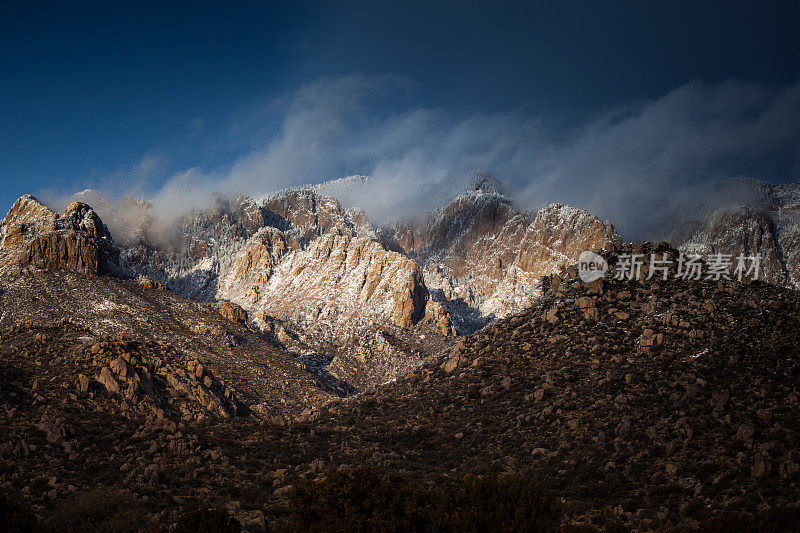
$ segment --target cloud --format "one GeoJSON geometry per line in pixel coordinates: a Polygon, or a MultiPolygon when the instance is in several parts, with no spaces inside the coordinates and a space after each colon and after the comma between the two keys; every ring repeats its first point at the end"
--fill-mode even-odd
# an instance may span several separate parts
{"type": "MultiPolygon", "coordinates": [[[[380,222],[423,212],[448,199],[465,186],[469,171],[480,168],[492,171],[522,204],[537,205],[558,201],[582,207],[615,223],[627,239],[645,238],[669,221],[707,206],[708,188],[719,179],[742,175],[779,180],[795,179],[800,168],[800,83],[779,89],[737,80],[711,85],[695,82],[676,88],[659,98],[627,105],[587,120],[564,136],[562,127],[528,111],[464,115],[413,104],[414,82],[397,76],[370,77],[356,75],[313,81],[269,108],[280,112],[280,128],[255,143],[256,148],[218,169],[191,169],[175,174],[155,193],[154,204],[171,213],[202,202],[211,190],[259,195],[283,188],[354,174],[372,175],[371,187],[350,192],[344,199],[365,209],[373,220],[380,222]]],[[[147,183],[153,179],[146,163],[139,173],[147,183]]]]}
{"type": "Polygon", "coordinates": [[[198,168],[192,168],[176,174],[169,179],[160,189],[152,200],[153,207],[166,221],[183,214],[191,207],[204,208],[212,202],[211,192],[216,191],[214,178],[205,174],[198,168]]]}
{"type": "Polygon", "coordinates": [[[110,172],[93,171],[90,175],[80,180],[70,180],[57,186],[37,191],[36,196],[58,210],[66,206],[73,194],[88,188],[99,190],[108,198],[116,199],[127,196],[137,197],[150,196],[163,187],[165,182],[164,175],[167,171],[166,156],[155,150],[150,150],[134,163],[122,166],[110,172]]]}
{"type": "Polygon", "coordinates": [[[380,130],[389,125],[386,117],[379,114],[380,100],[396,92],[407,90],[411,82],[403,78],[390,76],[380,77],[353,76],[334,79],[322,79],[300,88],[287,106],[280,131],[262,147],[247,154],[234,162],[222,181],[224,189],[239,191],[267,190],[317,181],[324,177],[357,172],[362,166],[373,164],[376,154],[360,152],[369,132],[376,127],[380,130]]]}
{"type": "Polygon", "coordinates": [[[692,83],[677,88],[661,98],[647,102],[629,111],[599,118],[577,130],[569,142],[548,147],[546,157],[537,159],[536,177],[520,192],[526,198],[545,197],[562,199],[614,220],[627,233],[637,238],[649,230],[655,230],[677,216],[708,207],[710,189],[718,180],[742,176],[782,180],[796,178],[800,153],[800,83],[778,90],[755,84],[731,81],[716,85],[692,83]],[[787,173],[770,176],[771,172],[787,173]]]}

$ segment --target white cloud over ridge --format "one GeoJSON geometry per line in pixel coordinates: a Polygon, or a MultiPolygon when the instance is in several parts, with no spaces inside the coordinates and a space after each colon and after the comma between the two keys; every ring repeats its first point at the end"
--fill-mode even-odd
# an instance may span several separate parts
{"type": "Polygon", "coordinates": [[[201,205],[211,190],[259,195],[283,188],[351,174],[365,174],[374,177],[371,186],[345,200],[363,207],[377,223],[423,212],[448,199],[464,185],[468,173],[476,168],[491,170],[521,204],[538,205],[554,201],[572,204],[615,222],[625,238],[643,238],[665,221],[705,205],[708,185],[717,180],[741,175],[783,181],[797,179],[800,172],[800,82],[779,89],[748,82],[732,81],[711,85],[692,81],[656,99],[621,108],[592,119],[556,139],[551,124],[525,111],[457,116],[445,109],[387,105],[395,94],[407,91],[413,83],[400,77],[368,77],[355,75],[332,79],[320,79],[299,89],[285,106],[280,129],[253,150],[221,169],[191,169],[172,176],[155,195],[154,203],[169,213],[187,205],[201,205]]]}

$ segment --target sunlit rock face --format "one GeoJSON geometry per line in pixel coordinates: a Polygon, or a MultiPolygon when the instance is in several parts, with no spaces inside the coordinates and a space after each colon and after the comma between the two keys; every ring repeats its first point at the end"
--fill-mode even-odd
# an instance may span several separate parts
{"type": "Polygon", "coordinates": [[[44,270],[69,270],[90,276],[96,276],[109,273],[111,265],[117,262],[118,253],[108,230],[94,210],[85,203],[77,202],[70,203],[62,214],[58,214],[42,204],[32,196],[26,195],[15,202],[5,219],[0,230],[0,267],[5,270],[32,267],[44,270]]]}
{"type": "Polygon", "coordinates": [[[250,309],[280,317],[320,321],[329,320],[333,326],[348,330],[366,322],[388,320],[399,327],[410,327],[424,315],[427,295],[421,270],[414,261],[398,253],[385,250],[376,242],[365,238],[327,233],[312,242],[308,248],[295,250],[281,262],[288,249],[279,230],[258,233],[240,255],[221,284],[219,296],[240,303],[250,309]]]}
{"type": "Polygon", "coordinates": [[[602,221],[583,210],[552,203],[534,214],[518,211],[511,201],[493,188],[488,191],[479,188],[458,198],[443,209],[424,220],[397,224],[391,231],[397,248],[415,259],[422,265],[427,286],[436,291],[454,315],[454,321],[464,329],[475,328],[476,321],[464,315],[478,311],[481,316],[504,316],[528,307],[541,292],[538,282],[540,276],[556,272],[566,264],[576,261],[582,251],[609,247],[620,241],[612,223],[602,221]]]}

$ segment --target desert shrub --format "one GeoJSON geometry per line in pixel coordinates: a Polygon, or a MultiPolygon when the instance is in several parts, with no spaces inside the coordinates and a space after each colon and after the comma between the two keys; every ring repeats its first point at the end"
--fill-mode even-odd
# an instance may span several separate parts
{"type": "Polygon", "coordinates": [[[36,518],[17,502],[5,495],[0,494],[0,531],[5,531],[11,533],[31,532],[36,524],[36,518]]]}
{"type": "Polygon", "coordinates": [[[425,495],[399,475],[386,475],[375,467],[360,467],[350,471],[339,471],[329,474],[322,482],[308,481],[296,483],[293,487],[290,499],[292,527],[310,531],[374,531],[378,530],[399,531],[420,530],[424,524],[425,514],[425,495]]]}
{"type": "Polygon", "coordinates": [[[179,516],[176,522],[174,533],[239,533],[241,529],[240,525],[236,520],[229,516],[225,510],[220,509],[194,508],[185,512],[179,516]]]}
{"type": "Polygon", "coordinates": [[[462,532],[497,531],[552,531],[557,529],[561,513],[560,507],[554,497],[539,487],[522,478],[477,477],[471,476],[460,481],[434,486],[374,467],[360,467],[352,470],[332,472],[323,481],[302,481],[294,485],[290,497],[290,520],[285,526],[286,530],[323,531],[456,531],[462,532]]]}
{"type": "Polygon", "coordinates": [[[51,526],[56,527],[60,530],[90,532],[105,532],[109,531],[122,532],[146,531],[154,526],[145,506],[131,492],[97,487],[92,490],[78,493],[62,501],[48,520],[51,526]]]}
{"type": "Polygon", "coordinates": [[[469,476],[462,483],[453,485],[442,494],[447,499],[441,506],[438,513],[449,518],[445,523],[447,529],[465,532],[496,531],[549,531],[557,525],[561,514],[561,510],[555,499],[549,492],[521,477],[505,477],[489,476],[483,477],[469,476]]]}
{"type": "Polygon", "coordinates": [[[780,508],[753,515],[742,513],[726,513],[701,523],[700,527],[695,530],[701,533],[721,533],[731,531],[735,531],[747,533],[779,533],[800,531],[800,508],[780,508]]]}

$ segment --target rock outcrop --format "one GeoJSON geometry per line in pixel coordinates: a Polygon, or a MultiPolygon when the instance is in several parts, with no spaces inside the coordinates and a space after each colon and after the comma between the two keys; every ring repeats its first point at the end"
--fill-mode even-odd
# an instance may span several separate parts
{"type": "Polygon", "coordinates": [[[240,306],[231,302],[222,300],[213,303],[212,305],[221,316],[232,322],[245,326],[248,324],[248,317],[246,311],[240,306]]]}
{"type": "Polygon", "coordinates": [[[711,254],[726,254],[735,258],[741,255],[761,254],[761,279],[774,284],[796,288],[800,282],[800,184],[773,185],[753,180],[735,180],[724,184],[724,188],[733,190],[723,198],[715,201],[722,205],[676,225],[666,237],[684,253],[705,256],[711,254]]]}
{"type": "Polygon", "coordinates": [[[270,224],[280,229],[286,230],[293,229],[299,238],[307,241],[319,235],[329,232],[337,232],[349,235],[355,235],[354,224],[339,202],[335,198],[328,196],[319,196],[314,191],[306,189],[291,189],[265,199],[262,205],[270,224]]]}
{"type": "Polygon", "coordinates": [[[108,230],[94,210],[86,204],[79,202],[69,204],[63,214],[58,215],[29,195],[25,195],[16,202],[4,220],[0,236],[0,264],[7,268],[24,268],[30,266],[45,270],[70,270],[89,276],[96,276],[109,273],[112,264],[117,263],[118,253],[108,230]]]}
{"type": "Polygon", "coordinates": [[[436,330],[443,336],[453,336],[458,335],[453,323],[451,315],[447,312],[446,308],[440,303],[432,299],[431,299],[426,303],[424,320],[433,325],[436,330]]]}
{"type": "MultiPolygon", "coordinates": [[[[394,246],[423,265],[426,283],[430,288],[440,291],[447,307],[453,314],[459,314],[457,302],[478,310],[482,316],[504,316],[528,307],[541,292],[537,284],[540,276],[556,272],[565,265],[577,260],[582,251],[604,248],[620,242],[612,223],[602,221],[583,210],[554,203],[543,208],[533,217],[526,213],[517,211],[510,200],[501,194],[497,187],[485,187],[479,183],[474,191],[457,199],[427,220],[401,223],[390,229],[394,246]]],[[[459,322],[468,331],[474,328],[475,321],[468,321],[462,317],[459,322]]]]}
{"type": "Polygon", "coordinates": [[[282,318],[294,318],[300,321],[325,322],[348,331],[365,323],[387,320],[400,327],[410,327],[424,315],[426,302],[428,297],[421,270],[415,262],[398,253],[385,250],[376,241],[333,233],[327,233],[314,240],[306,250],[297,250],[281,262],[277,261],[286,251],[284,242],[278,233],[271,231],[258,234],[244,249],[221,284],[218,296],[238,303],[247,309],[282,318]]]}
{"type": "Polygon", "coordinates": [[[557,272],[567,265],[575,262],[584,250],[599,250],[612,247],[621,241],[610,223],[601,221],[584,210],[560,204],[549,204],[538,211],[532,223],[525,228],[524,234],[517,247],[517,252],[511,264],[505,271],[502,279],[491,295],[480,307],[483,312],[503,316],[511,312],[518,312],[532,305],[541,288],[537,282],[543,276],[557,272]]]}
{"type": "Polygon", "coordinates": [[[20,224],[31,223],[41,220],[55,220],[58,215],[42,204],[32,195],[26,194],[19,198],[13,205],[3,222],[6,228],[14,224],[20,224]]]}
{"type": "Polygon", "coordinates": [[[285,214],[293,217],[284,231],[273,226],[260,229],[242,248],[220,281],[216,297],[239,304],[250,313],[253,324],[271,337],[285,349],[304,358],[320,378],[347,393],[379,385],[418,365],[437,341],[425,337],[454,336],[455,331],[448,312],[442,305],[430,300],[421,270],[416,262],[398,253],[386,250],[380,242],[356,234],[372,232],[372,226],[361,210],[342,211],[334,199],[314,196],[309,190],[286,195],[282,201],[272,200],[272,208],[279,211],[284,201],[300,211],[286,210],[285,214]],[[422,339],[414,340],[417,329],[422,339]]]}
{"type": "Polygon", "coordinates": [[[291,247],[292,243],[288,243],[285,234],[276,228],[268,227],[260,230],[254,237],[250,239],[238,255],[220,284],[219,295],[223,296],[231,292],[241,292],[242,287],[246,287],[244,295],[245,300],[254,303],[260,300],[263,287],[268,283],[279,263],[287,253],[298,250],[295,244],[294,251],[291,247]]]}

